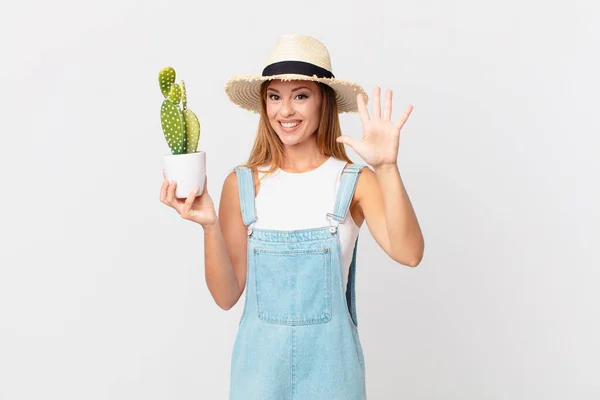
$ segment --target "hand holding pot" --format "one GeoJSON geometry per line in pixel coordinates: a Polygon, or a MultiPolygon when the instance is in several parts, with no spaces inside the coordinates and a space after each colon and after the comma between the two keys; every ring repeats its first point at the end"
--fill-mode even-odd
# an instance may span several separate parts
{"type": "Polygon", "coordinates": [[[185,200],[175,197],[175,193],[177,182],[171,184],[166,177],[163,169],[164,180],[161,187],[160,200],[163,203],[173,208],[180,214],[182,218],[195,222],[205,227],[218,223],[217,215],[215,210],[213,201],[208,193],[207,186],[207,178],[204,179],[204,187],[202,193],[198,196],[198,190],[192,191],[185,200]]]}

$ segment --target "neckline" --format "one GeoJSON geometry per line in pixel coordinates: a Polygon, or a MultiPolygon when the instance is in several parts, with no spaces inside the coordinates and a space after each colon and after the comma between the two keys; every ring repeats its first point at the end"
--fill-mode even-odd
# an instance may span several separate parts
{"type": "Polygon", "coordinates": [[[329,155],[329,158],[320,165],[313,169],[305,172],[297,172],[299,173],[292,172],[288,172],[280,168],[276,169],[281,173],[286,175],[297,176],[302,176],[306,175],[311,174],[321,169],[333,159],[333,157],[329,155]]]}

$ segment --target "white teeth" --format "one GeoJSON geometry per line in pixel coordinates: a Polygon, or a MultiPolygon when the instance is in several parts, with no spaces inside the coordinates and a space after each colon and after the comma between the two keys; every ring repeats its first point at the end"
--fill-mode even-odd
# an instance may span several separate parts
{"type": "Polygon", "coordinates": [[[281,125],[286,128],[291,128],[296,126],[300,123],[299,122],[291,123],[285,123],[281,122],[281,125]]]}

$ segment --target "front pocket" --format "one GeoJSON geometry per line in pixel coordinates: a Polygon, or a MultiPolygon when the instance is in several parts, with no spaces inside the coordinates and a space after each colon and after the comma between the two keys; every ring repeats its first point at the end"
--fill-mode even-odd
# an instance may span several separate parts
{"type": "Polygon", "coordinates": [[[255,276],[256,299],[258,318],[266,322],[282,325],[305,325],[323,323],[331,320],[332,311],[331,278],[331,256],[329,247],[309,249],[275,250],[255,248],[253,257],[255,276]]]}

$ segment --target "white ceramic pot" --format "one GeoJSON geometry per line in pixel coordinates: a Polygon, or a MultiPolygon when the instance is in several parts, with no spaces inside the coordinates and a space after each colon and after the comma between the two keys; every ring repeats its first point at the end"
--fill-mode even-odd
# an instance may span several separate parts
{"type": "Polygon", "coordinates": [[[169,181],[174,180],[177,184],[175,192],[175,197],[180,198],[187,198],[195,186],[199,186],[196,197],[202,193],[204,187],[206,175],[206,153],[202,151],[196,151],[195,153],[177,154],[164,154],[164,169],[166,177],[169,181]]]}

